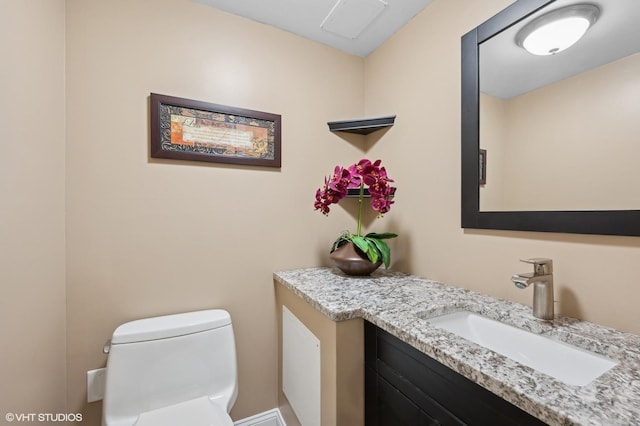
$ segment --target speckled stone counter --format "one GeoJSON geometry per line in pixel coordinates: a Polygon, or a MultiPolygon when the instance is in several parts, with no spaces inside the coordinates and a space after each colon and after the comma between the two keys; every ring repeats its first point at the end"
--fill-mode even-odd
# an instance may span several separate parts
{"type": "Polygon", "coordinates": [[[310,268],[306,269],[276,272],[273,278],[335,322],[360,317],[374,324],[531,414],[551,425],[640,425],[640,336],[565,317],[557,317],[553,323],[538,320],[533,317],[530,307],[402,273],[378,270],[370,277],[347,277],[335,268],[310,268]],[[460,310],[467,310],[604,355],[617,360],[619,364],[589,384],[581,387],[568,385],[430,324],[424,319],[460,310]]]}

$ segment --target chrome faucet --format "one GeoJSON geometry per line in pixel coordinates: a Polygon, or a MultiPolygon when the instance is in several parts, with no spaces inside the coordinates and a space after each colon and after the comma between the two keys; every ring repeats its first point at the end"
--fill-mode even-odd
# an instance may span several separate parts
{"type": "Polygon", "coordinates": [[[534,285],[533,306],[533,313],[534,317],[546,320],[554,320],[553,264],[551,259],[539,258],[534,258],[530,259],[521,259],[522,262],[529,263],[534,265],[534,273],[525,273],[513,275],[511,279],[517,288],[524,289],[532,284],[534,285]]]}

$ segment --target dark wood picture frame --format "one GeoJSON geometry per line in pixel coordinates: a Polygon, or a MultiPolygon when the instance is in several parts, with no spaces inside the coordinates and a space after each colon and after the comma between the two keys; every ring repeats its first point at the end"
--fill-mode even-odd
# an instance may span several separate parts
{"type": "Polygon", "coordinates": [[[281,168],[281,119],[280,115],[151,93],[150,98],[150,157],[155,158],[223,163],[281,168]]]}

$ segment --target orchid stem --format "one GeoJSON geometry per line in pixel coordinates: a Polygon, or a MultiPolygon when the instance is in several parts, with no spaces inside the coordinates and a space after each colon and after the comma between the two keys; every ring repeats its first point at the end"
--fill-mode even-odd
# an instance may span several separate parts
{"type": "Polygon", "coordinates": [[[361,184],[360,187],[358,203],[358,208],[357,229],[357,236],[361,236],[362,214],[362,209],[364,193],[364,184],[361,184]]]}

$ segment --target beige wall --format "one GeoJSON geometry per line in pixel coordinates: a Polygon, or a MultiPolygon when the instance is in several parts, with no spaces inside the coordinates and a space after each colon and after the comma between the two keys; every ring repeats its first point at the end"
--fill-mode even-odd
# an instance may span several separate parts
{"type": "Polygon", "coordinates": [[[0,14],[0,126],[2,130],[0,162],[0,418],[3,423],[6,413],[65,413],[65,249],[64,196],[65,192],[64,85],[64,0],[10,0],[1,2],[0,14]]]}
{"type": "Polygon", "coordinates": [[[531,290],[518,290],[509,281],[513,273],[528,271],[530,266],[519,262],[520,257],[551,257],[554,261],[558,312],[640,334],[640,311],[637,306],[640,295],[638,280],[639,238],[471,230],[460,229],[460,37],[511,3],[506,0],[467,1],[461,0],[436,0],[365,62],[366,113],[371,115],[391,111],[398,114],[397,123],[384,140],[375,145],[373,156],[383,158],[399,187],[396,206],[383,221],[401,235],[394,243],[395,268],[522,303],[532,304],[531,290]]]}
{"type": "Polygon", "coordinates": [[[506,149],[504,145],[508,142],[507,131],[507,101],[480,92],[480,99],[482,118],[482,122],[480,126],[480,148],[486,150],[486,184],[480,186],[480,211],[504,209],[505,201],[504,188],[506,184],[504,170],[506,161],[505,156],[506,149]]]}
{"type": "Polygon", "coordinates": [[[497,157],[491,163],[491,178],[481,190],[481,210],[543,210],[640,209],[640,194],[632,184],[640,180],[640,171],[637,160],[640,156],[640,146],[636,143],[640,128],[640,122],[637,118],[640,114],[640,87],[637,77],[640,73],[640,54],[636,54],[508,100],[502,100],[482,94],[481,147],[486,147],[493,157],[503,155],[502,167],[497,157]],[[503,144],[501,148],[496,147],[501,139],[503,144]]]}
{"type": "Polygon", "coordinates": [[[86,425],[99,424],[101,403],[86,404],[85,371],[105,365],[101,348],[116,326],[128,320],[154,315],[215,307],[227,308],[233,316],[239,360],[240,394],[232,414],[235,419],[277,406],[276,316],[272,270],[327,264],[327,249],[339,231],[354,225],[352,206],[337,206],[327,219],[312,209],[313,193],[335,164],[347,164],[365,155],[382,159],[400,188],[393,211],[369,228],[395,230],[401,236],[393,241],[393,268],[529,304],[531,292],[518,290],[509,283],[510,274],[526,270],[519,257],[548,256],[554,259],[560,312],[639,333],[637,266],[640,244],[637,238],[462,230],[460,224],[460,36],[509,4],[508,0],[437,0],[374,54],[363,60],[274,29],[184,0],[73,0],[61,1],[26,2],[15,0],[2,6],[3,77],[2,125],[5,130],[0,185],[4,205],[0,227],[2,234],[2,409],[18,411],[60,411],[64,409],[65,387],[65,207],[66,217],[67,412],[83,412],[86,425]],[[152,92],[277,113],[283,115],[282,170],[148,159],[148,94],[152,92]],[[369,143],[328,133],[326,121],[366,115],[398,114],[397,124],[387,132],[370,138],[369,143]]]}
{"type": "Polygon", "coordinates": [[[69,410],[85,412],[87,424],[97,424],[102,403],[85,404],[85,371],[106,365],[101,348],[118,324],[141,317],[216,307],[228,309],[233,317],[239,364],[239,395],[231,415],[237,419],[277,406],[275,304],[272,271],[327,263],[326,253],[334,237],[353,221],[343,209],[337,208],[328,219],[313,210],[314,192],[339,161],[356,161],[360,155],[357,147],[328,132],[327,121],[363,115],[363,60],[284,32],[185,0],[67,0],[67,168],[68,266],[69,410]],[[148,97],[151,92],[282,114],[282,169],[198,163],[151,160],[148,155],[148,97]]]}

